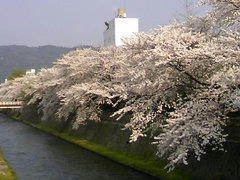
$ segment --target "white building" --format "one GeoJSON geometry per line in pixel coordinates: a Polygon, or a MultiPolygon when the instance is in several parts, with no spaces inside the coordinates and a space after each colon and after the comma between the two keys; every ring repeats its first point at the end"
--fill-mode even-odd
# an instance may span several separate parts
{"type": "Polygon", "coordinates": [[[128,38],[139,32],[139,20],[136,18],[127,18],[126,15],[125,11],[123,8],[119,8],[117,11],[116,16],[114,19],[108,22],[105,22],[106,28],[106,29],[104,32],[104,46],[119,46],[123,45],[123,43],[122,39],[127,38],[128,38]]]}
{"type": "Polygon", "coordinates": [[[31,76],[35,75],[36,74],[36,70],[34,69],[28,69],[30,70],[26,70],[26,75],[31,76]]]}

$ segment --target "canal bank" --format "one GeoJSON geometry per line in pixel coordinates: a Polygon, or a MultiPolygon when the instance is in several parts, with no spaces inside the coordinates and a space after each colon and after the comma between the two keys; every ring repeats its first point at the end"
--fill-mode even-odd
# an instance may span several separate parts
{"type": "Polygon", "coordinates": [[[19,180],[93,180],[155,180],[156,178],[140,172],[128,167],[124,166],[78,146],[56,137],[18,121],[13,120],[4,115],[0,114],[0,130],[1,134],[0,139],[0,143],[6,158],[11,165],[19,180]]]}
{"type": "Polygon", "coordinates": [[[174,171],[169,174],[165,168],[166,163],[165,161],[161,161],[156,157],[155,152],[154,146],[151,145],[148,139],[142,139],[135,143],[129,143],[129,138],[130,132],[122,130],[124,123],[117,122],[114,120],[107,117],[100,122],[95,122],[89,121],[87,124],[80,126],[78,130],[73,130],[71,126],[71,119],[75,118],[73,116],[69,119],[63,123],[60,121],[53,115],[52,118],[45,122],[40,120],[40,116],[38,113],[36,105],[30,105],[23,108],[20,113],[16,111],[6,110],[1,112],[7,115],[7,116],[50,134],[80,146],[81,147],[96,153],[104,157],[139,171],[150,175],[156,178],[161,179],[192,179],[197,177],[192,177],[182,169],[178,168],[174,171]]]}
{"type": "Polygon", "coordinates": [[[16,177],[14,172],[6,160],[0,147],[0,180],[16,180],[16,177]]]}
{"type": "Polygon", "coordinates": [[[65,140],[73,143],[120,163],[134,168],[140,171],[144,172],[160,179],[227,179],[231,180],[240,179],[240,152],[239,154],[240,145],[239,141],[240,137],[240,117],[235,118],[233,125],[228,131],[230,136],[228,142],[224,145],[227,152],[217,151],[211,151],[211,149],[207,150],[206,155],[203,155],[200,162],[195,160],[195,158],[189,157],[189,166],[181,166],[169,174],[164,167],[166,163],[164,161],[157,159],[154,153],[154,146],[149,145],[149,140],[145,139],[141,139],[136,143],[131,144],[127,143],[128,139],[129,133],[121,130],[121,123],[110,120],[107,116],[100,122],[90,122],[82,126],[77,130],[72,130],[71,125],[71,119],[75,118],[73,116],[65,122],[60,121],[54,116],[46,121],[41,121],[37,109],[35,105],[31,105],[23,108],[20,114],[13,111],[5,111],[5,114],[34,127],[52,134],[65,140]]]}

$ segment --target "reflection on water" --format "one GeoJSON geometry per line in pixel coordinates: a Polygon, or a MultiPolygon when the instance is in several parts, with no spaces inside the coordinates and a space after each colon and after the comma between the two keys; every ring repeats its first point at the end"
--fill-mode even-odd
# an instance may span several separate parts
{"type": "Polygon", "coordinates": [[[136,171],[130,168],[120,165],[93,153],[83,149],[73,144],[67,142],[23,124],[12,120],[5,116],[0,114],[0,144],[7,158],[20,180],[119,180],[150,180],[154,178],[142,173],[136,171]]]}

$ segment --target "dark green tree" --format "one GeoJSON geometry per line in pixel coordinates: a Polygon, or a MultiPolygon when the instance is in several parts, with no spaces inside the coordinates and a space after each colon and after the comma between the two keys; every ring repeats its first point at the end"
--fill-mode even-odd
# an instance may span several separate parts
{"type": "Polygon", "coordinates": [[[10,80],[14,80],[16,78],[22,77],[26,74],[26,70],[21,68],[15,68],[15,70],[14,68],[8,76],[7,79],[10,80]]]}

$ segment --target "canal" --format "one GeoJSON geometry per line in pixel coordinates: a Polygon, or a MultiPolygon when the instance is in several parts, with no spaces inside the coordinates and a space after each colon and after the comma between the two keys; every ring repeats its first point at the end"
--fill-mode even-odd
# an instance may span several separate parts
{"type": "Polygon", "coordinates": [[[45,133],[19,122],[13,120],[0,113],[0,145],[4,152],[6,158],[9,162],[16,174],[19,180],[152,180],[154,178],[145,174],[119,164],[105,158],[96,154],[81,148],[79,146],[72,144],[48,134],[45,133]]]}

